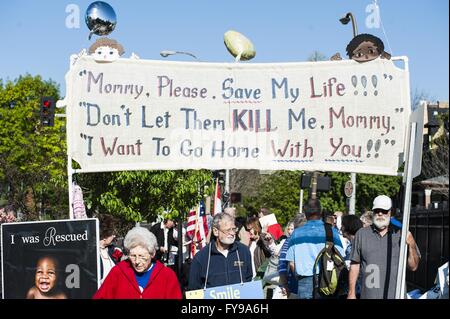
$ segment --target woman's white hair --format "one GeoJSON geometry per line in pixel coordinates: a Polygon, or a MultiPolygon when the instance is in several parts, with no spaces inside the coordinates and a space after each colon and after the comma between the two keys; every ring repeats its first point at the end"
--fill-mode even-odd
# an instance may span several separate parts
{"type": "Polygon", "coordinates": [[[368,225],[372,225],[373,221],[373,212],[371,211],[367,211],[361,215],[360,220],[364,223],[362,224],[368,225]]]}
{"type": "Polygon", "coordinates": [[[146,228],[138,226],[136,226],[129,231],[126,235],[124,239],[124,248],[128,251],[138,246],[140,246],[147,249],[152,256],[156,252],[158,244],[155,235],[146,228]]]}

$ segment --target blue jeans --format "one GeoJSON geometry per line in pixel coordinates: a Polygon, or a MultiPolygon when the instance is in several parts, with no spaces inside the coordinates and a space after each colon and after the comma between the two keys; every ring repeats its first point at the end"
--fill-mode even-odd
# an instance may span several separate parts
{"type": "Polygon", "coordinates": [[[310,276],[306,277],[300,277],[298,280],[298,298],[301,299],[312,299],[313,297],[313,276],[310,276]]]}

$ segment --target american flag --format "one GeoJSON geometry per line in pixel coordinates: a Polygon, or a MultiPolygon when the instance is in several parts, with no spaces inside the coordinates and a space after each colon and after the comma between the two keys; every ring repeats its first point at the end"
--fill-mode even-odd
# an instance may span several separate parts
{"type": "Polygon", "coordinates": [[[190,211],[188,217],[187,229],[187,233],[188,238],[192,240],[191,247],[191,258],[193,258],[197,252],[206,246],[206,239],[208,235],[208,228],[205,209],[205,204],[203,200],[201,200],[197,208],[190,211]]]}
{"type": "Polygon", "coordinates": [[[220,186],[217,178],[216,181],[215,191],[214,200],[214,207],[212,216],[213,215],[223,212],[222,211],[222,204],[221,199],[220,186]]]}

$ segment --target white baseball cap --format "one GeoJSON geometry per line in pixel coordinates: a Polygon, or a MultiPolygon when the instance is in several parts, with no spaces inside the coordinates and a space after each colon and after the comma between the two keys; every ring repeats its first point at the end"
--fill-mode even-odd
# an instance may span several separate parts
{"type": "Polygon", "coordinates": [[[392,203],[391,198],[385,195],[380,195],[376,197],[373,202],[373,206],[372,210],[378,209],[389,210],[392,208],[392,203]]]}

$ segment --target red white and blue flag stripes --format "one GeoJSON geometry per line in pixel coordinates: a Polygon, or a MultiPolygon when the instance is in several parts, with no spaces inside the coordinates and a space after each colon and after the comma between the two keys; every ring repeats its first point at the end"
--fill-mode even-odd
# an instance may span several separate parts
{"type": "Polygon", "coordinates": [[[188,217],[187,230],[187,234],[188,238],[192,240],[191,247],[191,258],[193,258],[197,252],[206,246],[206,239],[208,235],[208,228],[206,215],[205,204],[203,200],[201,200],[198,207],[190,211],[188,217]]]}

